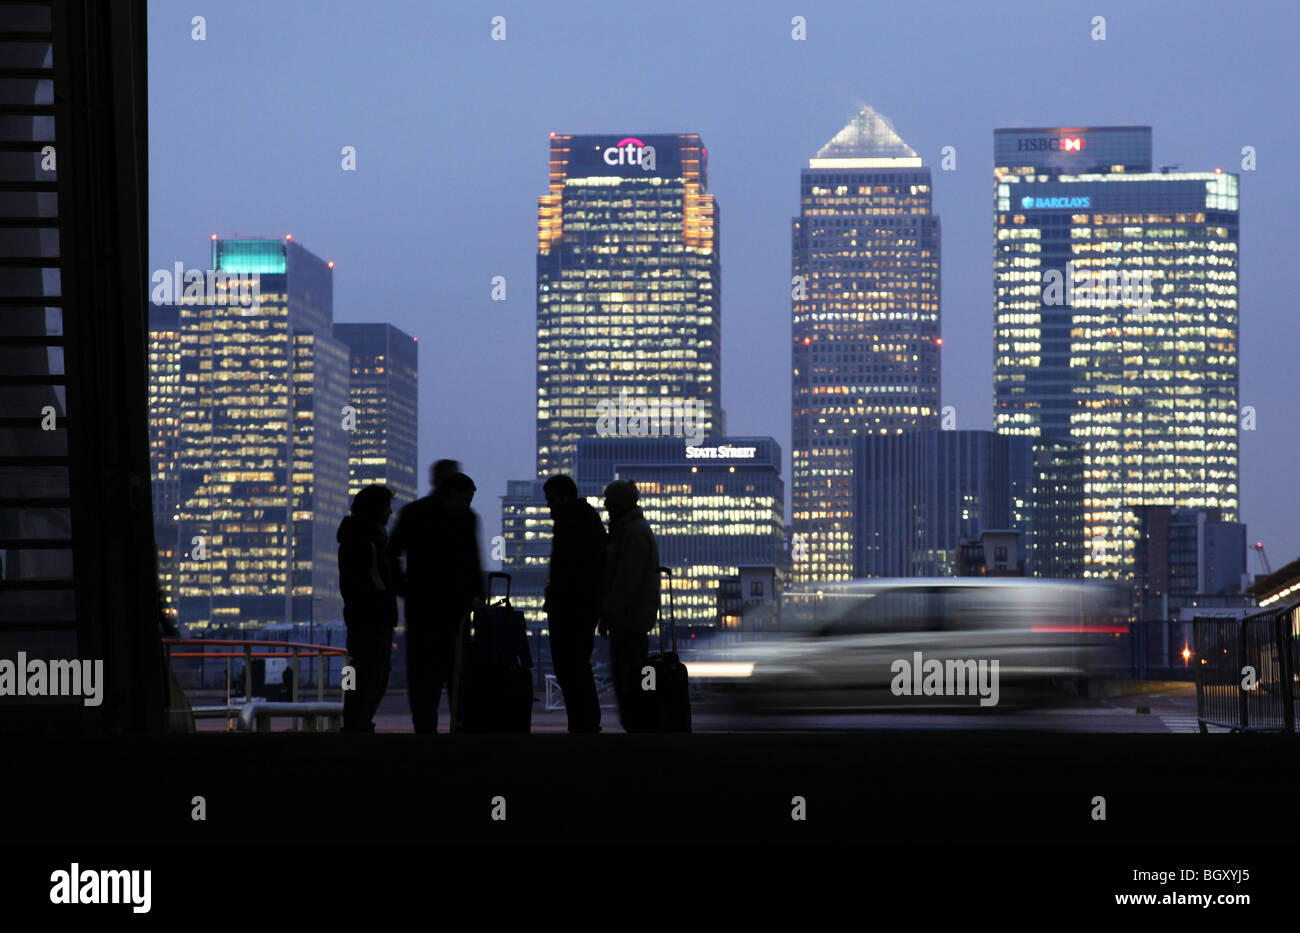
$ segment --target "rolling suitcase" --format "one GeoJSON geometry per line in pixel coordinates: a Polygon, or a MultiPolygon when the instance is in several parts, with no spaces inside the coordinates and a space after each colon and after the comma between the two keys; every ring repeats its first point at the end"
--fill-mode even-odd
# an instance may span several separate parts
{"type": "Polygon", "coordinates": [[[507,732],[526,733],[530,732],[533,695],[531,667],[532,662],[523,612],[512,607],[509,600],[511,576],[505,573],[493,572],[488,575],[489,604],[467,615],[458,633],[452,726],[453,732],[507,732]],[[491,582],[498,576],[506,581],[506,591],[502,601],[491,603],[491,582]]]}
{"type": "Polygon", "coordinates": [[[675,637],[675,620],[672,608],[671,568],[660,566],[659,571],[664,578],[668,621],[668,641],[665,642],[664,630],[665,600],[661,599],[659,623],[659,651],[647,657],[647,665],[654,669],[655,691],[643,691],[644,726],[649,731],[672,732],[688,732],[692,731],[687,670],[677,655],[675,637]]]}

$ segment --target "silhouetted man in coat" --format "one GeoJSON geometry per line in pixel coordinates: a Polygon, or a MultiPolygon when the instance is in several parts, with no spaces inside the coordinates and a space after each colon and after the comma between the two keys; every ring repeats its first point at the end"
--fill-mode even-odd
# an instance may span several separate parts
{"type": "Polygon", "coordinates": [[[402,508],[388,550],[396,564],[405,553],[407,566],[401,576],[407,627],[408,696],[415,732],[436,732],[439,700],[445,685],[450,702],[456,636],[462,620],[471,608],[482,605],[486,595],[480,563],[476,515],[470,507],[476,488],[470,477],[458,472],[440,481],[432,493],[402,508]]]}
{"type": "Polygon", "coordinates": [[[626,732],[645,731],[645,706],[640,689],[641,672],[648,655],[648,633],[656,624],[660,600],[659,555],[655,536],[637,503],[638,491],[632,481],[614,481],[605,488],[605,506],[610,518],[609,541],[606,566],[606,588],[599,627],[601,634],[609,636],[612,673],[623,727],[626,732]]]}
{"type": "Polygon", "coordinates": [[[570,476],[557,474],[546,481],[543,488],[553,520],[553,534],[548,583],[545,598],[552,660],[557,681],[563,693],[570,733],[592,733],[600,731],[600,707],[591,666],[595,627],[600,617],[605,578],[606,536],[600,517],[585,499],[579,498],[576,485],[570,476]]]}
{"type": "MultiPolygon", "coordinates": [[[[387,686],[391,672],[391,649],[393,630],[397,622],[396,581],[388,554],[387,524],[392,514],[392,490],[373,484],[361,489],[354,498],[349,515],[344,517],[337,532],[340,589],[343,598],[349,661],[355,672],[355,689],[344,690],[344,720],[342,732],[373,732],[375,715],[387,686]]],[[[287,667],[284,680],[286,690],[291,689],[292,675],[287,667]]]]}
{"type": "Polygon", "coordinates": [[[435,489],[446,479],[460,471],[460,466],[458,461],[450,459],[442,459],[437,461],[432,465],[430,473],[431,485],[435,489]]]}

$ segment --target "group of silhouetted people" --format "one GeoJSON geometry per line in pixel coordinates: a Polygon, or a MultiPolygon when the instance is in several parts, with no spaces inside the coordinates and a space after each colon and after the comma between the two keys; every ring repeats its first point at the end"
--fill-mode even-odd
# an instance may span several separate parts
{"type": "Polygon", "coordinates": [[[656,623],[660,602],[659,554],[655,537],[639,506],[636,485],[630,481],[616,481],[605,487],[605,507],[610,519],[608,535],[595,511],[579,494],[573,479],[556,474],[543,486],[553,519],[553,540],[545,605],[550,632],[553,667],[564,697],[570,732],[600,732],[600,711],[591,664],[595,632],[609,638],[610,665],[622,726],[627,732],[640,731],[643,727],[640,679],[648,651],[648,634],[656,623]]]}
{"type": "MultiPolygon", "coordinates": [[[[432,492],[402,508],[390,538],[386,528],[392,513],[392,491],[374,484],[359,491],[338,530],[340,582],[350,661],[355,673],[353,688],[344,690],[344,732],[374,732],[374,717],[391,674],[390,650],[397,619],[397,595],[405,597],[408,696],[415,732],[436,732],[439,700],[445,686],[451,699],[457,635],[467,614],[486,601],[478,544],[478,519],[471,506],[476,487],[454,460],[440,460],[432,466],[432,492]]],[[[660,601],[657,541],[637,504],[638,492],[632,481],[611,482],[604,491],[609,531],[569,476],[555,474],[543,486],[553,521],[553,540],[545,602],[555,676],[564,696],[569,732],[600,732],[600,708],[591,662],[596,632],[609,639],[612,676],[624,730],[641,731],[639,683],[660,601]]]]}

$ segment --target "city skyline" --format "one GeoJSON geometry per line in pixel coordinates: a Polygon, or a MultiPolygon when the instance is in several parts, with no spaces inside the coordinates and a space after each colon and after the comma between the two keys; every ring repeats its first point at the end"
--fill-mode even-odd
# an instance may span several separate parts
{"type": "MultiPolygon", "coordinates": [[[[780,399],[788,343],[789,275],[778,254],[797,194],[789,179],[802,160],[861,104],[841,75],[850,73],[842,54],[831,54],[812,83],[821,88],[807,103],[763,127],[748,102],[738,102],[739,117],[724,113],[706,93],[682,97],[670,75],[649,101],[627,108],[625,94],[592,86],[568,100],[551,96],[547,107],[537,107],[536,92],[505,82],[530,101],[495,115],[499,130],[469,119],[467,124],[487,131],[461,155],[438,161],[446,146],[412,146],[410,136],[382,147],[372,125],[332,116],[329,122],[359,125],[356,142],[315,131],[309,147],[326,165],[306,173],[331,194],[328,211],[269,210],[293,190],[259,201],[255,210],[237,210],[239,185],[218,185],[224,196],[193,222],[206,233],[276,225],[288,228],[310,223],[292,232],[340,264],[336,280],[352,297],[338,299],[339,315],[352,320],[385,320],[385,306],[419,305],[390,319],[426,344],[421,368],[435,375],[422,389],[420,465],[440,456],[456,456],[494,498],[509,478],[528,475],[533,408],[529,403],[535,332],[528,258],[535,225],[527,218],[539,186],[536,152],[555,130],[632,126],[666,130],[688,126],[710,142],[711,190],[727,206],[729,235],[723,247],[723,359],[729,373],[722,400],[728,434],[770,434],[789,451],[780,399]],[[383,283],[347,230],[370,237],[389,250],[392,236],[372,221],[348,226],[359,191],[373,192],[377,176],[389,187],[396,176],[415,185],[404,199],[433,205],[441,218],[450,207],[419,197],[424,189],[408,160],[390,161],[400,152],[419,151],[461,178],[466,195],[484,208],[453,227],[459,242],[442,241],[439,223],[432,228],[442,267],[432,266],[433,284],[416,289],[412,273],[429,277],[430,262],[399,263],[383,283]],[[340,171],[338,149],[356,144],[359,175],[340,171]],[[489,291],[494,274],[505,276],[509,298],[494,304],[489,291]],[[444,390],[434,402],[433,385],[441,382],[444,390]],[[514,139],[504,148],[493,139],[514,139]]],[[[990,234],[987,220],[990,130],[1009,126],[1153,124],[1159,145],[1157,163],[1173,154],[1190,168],[1237,171],[1242,146],[1255,144],[1261,154],[1284,151],[1287,129],[1229,114],[1208,128],[1179,101],[1158,103],[1149,84],[1131,79],[1158,73],[1164,52],[1154,49],[1150,61],[1128,67],[1118,77],[1095,76],[1087,96],[1067,85],[1006,93],[990,108],[991,91],[964,115],[918,89],[909,97],[893,79],[868,98],[934,168],[935,202],[945,221],[943,404],[955,406],[958,429],[991,429],[993,418],[990,347],[993,317],[988,285],[990,234]],[[956,149],[956,171],[938,168],[945,143],[956,149]]],[[[1292,522],[1294,495],[1251,447],[1285,460],[1292,441],[1285,437],[1285,368],[1275,365],[1286,341],[1267,341],[1267,331],[1281,332],[1278,267],[1260,255],[1262,242],[1275,251],[1284,247],[1284,229],[1275,219],[1284,206],[1267,199],[1251,200],[1252,173],[1242,173],[1243,255],[1242,402],[1258,412],[1258,430],[1242,433],[1242,518],[1279,562],[1300,548],[1292,522]]],[[[1112,19],[1110,40],[1094,44],[1088,37],[1087,16],[1034,13],[1034,29],[1048,29],[1050,19],[1073,36],[1055,60],[1082,63],[1092,54],[1110,62],[1127,38],[1112,19]]],[[[173,253],[158,230],[181,222],[204,198],[154,203],[153,269],[195,257],[173,253]]],[[[174,158],[177,172],[193,160],[177,158],[168,135],[154,129],[154,198],[174,184],[165,176],[174,158]]],[[[773,72],[793,76],[800,47],[774,16],[766,51],[783,54],[773,72]]],[[[842,10],[809,15],[809,42],[839,43],[825,17],[853,23],[853,13],[842,10]]],[[[500,53],[517,47],[524,56],[535,21],[520,15],[500,53]]],[[[1227,95],[1246,79],[1227,71],[1210,92],[1227,95]]],[[[493,503],[480,501],[485,543],[494,534],[493,503]]],[[[440,99],[436,105],[454,119],[469,116],[455,99],[440,99]]],[[[163,46],[153,58],[155,80],[168,56],[190,50],[163,46]]],[[[1166,27],[1204,35],[1210,24],[1191,19],[1166,27]]],[[[746,41],[759,41],[750,21],[734,24],[746,41]]],[[[1126,31],[1152,26],[1149,18],[1124,21],[1126,31]]],[[[167,107],[167,90],[155,86],[154,107],[167,107]]],[[[391,214],[393,233],[413,229],[391,214]]],[[[944,33],[970,23],[962,12],[944,33]]],[[[235,178],[244,170],[237,159],[232,171],[212,170],[235,178]]],[[[706,9],[701,16],[726,23],[724,14],[706,9]]],[[[343,111],[352,95],[337,85],[343,111]]],[[[406,53],[399,48],[394,67],[401,73],[406,53]]],[[[884,74],[889,56],[867,73],[884,74]]],[[[922,17],[908,11],[902,30],[922,17]]],[[[264,173],[281,171],[249,157],[264,173]]],[[[613,25],[598,15],[595,30],[613,25]]],[[[1041,57],[1034,49],[1023,50],[1029,60],[1041,57]]],[[[871,79],[853,81],[870,91],[871,79]]],[[[1271,66],[1252,62],[1257,74],[1271,66]]],[[[760,88],[772,81],[756,76],[760,88]]]]}
{"type": "MultiPolygon", "coordinates": [[[[1140,905],[1242,907],[1272,901],[1291,849],[1239,842],[1249,798],[1212,795],[1244,774],[1286,773],[1300,709],[1300,532],[1291,300],[1298,198],[1286,162],[1300,142],[1284,96],[1300,83],[1297,6],[924,0],[878,8],[847,0],[548,4],[227,0],[195,9],[176,0],[0,0],[0,167],[0,396],[0,727],[11,755],[15,863],[0,886],[12,914],[85,908],[175,918],[338,915],[350,900],[298,894],[340,864],[370,915],[428,904],[430,876],[458,883],[465,845],[528,856],[651,854],[657,866],[696,865],[718,839],[777,865],[792,904],[865,838],[890,840],[874,899],[918,926],[1004,903],[1013,916],[1053,918],[1140,905]],[[295,863],[251,897],[206,890],[230,875],[233,832],[259,826],[295,863]],[[1000,856],[916,869],[955,828],[974,825],[1000,856]]],[[[1300,809],[1280,794],[1271,821],[1293,825],[1300,809]]]]}

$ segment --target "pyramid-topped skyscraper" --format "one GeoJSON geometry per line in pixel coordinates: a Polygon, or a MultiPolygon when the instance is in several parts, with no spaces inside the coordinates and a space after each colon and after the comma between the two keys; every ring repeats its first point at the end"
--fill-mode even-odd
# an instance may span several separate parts
{"type": "Polygon", "coordinates": [[[860,164],[866,162],[889,162],[888,167],[919,167],[922,163],[916,152],[901,139],[888,119],[866,105],[860,112],[820,149],[810,163],[810,168],[841,168],[870,167],[860,164]]]}
{"type": "Polygon", "coordinates": [[[855,575],[854,439],[865,434],[888,434],[939,428],[940,370],[940,223],[932,212],[930,171],[885,117],[865,106],[809,160],[801,175],[801,215],[793,220],[792,279],[792,576],[795,581],[847,579],[855,575]]]}

